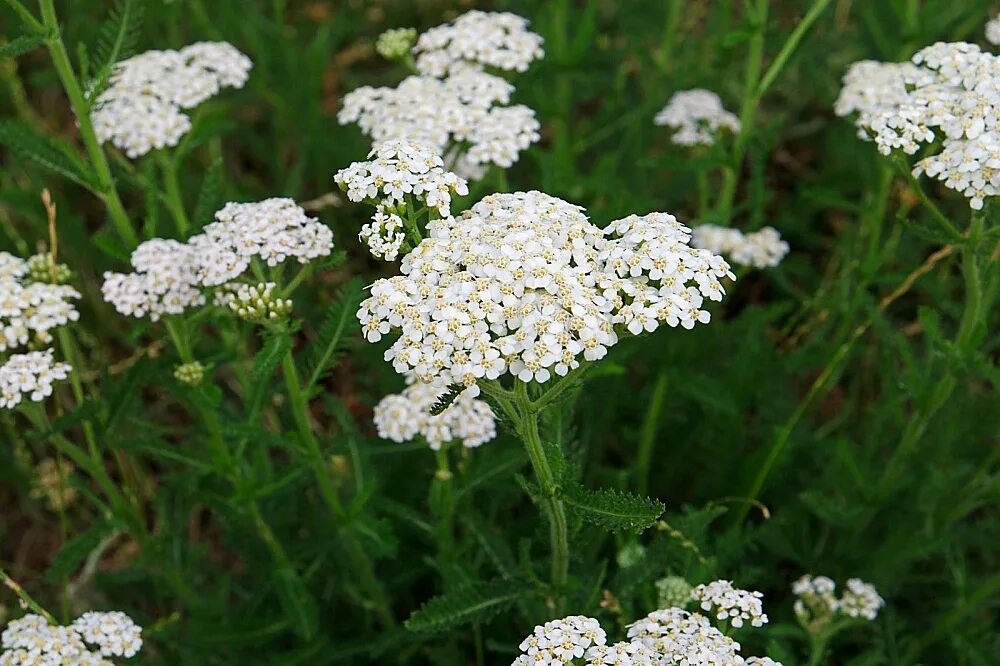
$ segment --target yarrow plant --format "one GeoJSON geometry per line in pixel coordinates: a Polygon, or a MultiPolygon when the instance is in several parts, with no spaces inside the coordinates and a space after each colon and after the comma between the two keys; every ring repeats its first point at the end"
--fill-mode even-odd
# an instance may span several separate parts
{"type": "Polygon", "coordinates": [[[490,164],[505,168],[516,162],[521,152],[540,138],[540,125],[531,109],[522,105],[507,106],[514,88],[505,79],[485,71],[484,67],[523,71],[532,60],[541,56],[541,38],[526,30],[526,21],[514,15],[473,11],[463,15],[451,24],[432,29],[419,38],[414,49],[419,75],[407,77],[395,88],[361,87],[346,95],[337,119],[343,124],[356,123],[377,145],[392,138],[421,143],[445,158],[449,169],[468,179],[481,179],[490,164]]]}
{"type": "Polygon", "coordinates": [[[812,650],[812,663],[819,663],[829,642],[842,630],[858,620],[874,621],[885,602],[873,586],[856,578],[848,579],[846,589],[839,598],[835,595],[836,583],[827,576],[802,575],[792,586],[792,591],[796,598],[794,609],[797,620],[808,634],[812,650]]]}
{"type": "Polygon", "coordinates": [[[223,42],[199,42],[178,50],[150,51],[122,61],[115,66],[107,87],[94,99],[91,120],[98,138],[102,143],[110,142],[131,158],[138,158],[153,150],[176,145],[191,128],[191,120],[183,111],[197,106],[216,94],[224,87],[241,88],[247,81],[252,64],[250,59],[230,44],[223,42]]]}
{"type": "Polygon", "coordinates": [[[131,658],[143,648],[142,629],[123,613],[117,611],[107,612],[88,611],[68,626],[53,626],[45,617],[35,614],[29,614],[10,622],[0,636],[0,645],[4,649],[0,656],[0,666],[63,666],[69,664],[76,666],[113,666],[106,657],[131,658]]]}
{"type": "Polygon", "coordinates": [[[373,420],[380,437],[402,443],[421,436],[434,451],[457,439],[464,448],[475,448],[492,440],[496,435],[495,416],[487,403],[476,398],[478,391],[476,387],[465,388],[439,413],[433,413],[433,408],[449,390],[443,386],[415,382],[399,393],[386,396],[374,408],[373,420]]]}
{"type": "Polygon", "coordinates": [[[716,142],[723,131],[738,132],[741,127],[739,119],[733,114],[725,110],[718,94],[701,88],[676,92],[663,109],[654,118],[655,124],[669,127],[675,130],[672,139],[675,144],[685,146],[709,146],[716,142]]]}
{"type": "Polygon", "coordinates": [[[71,371],[70,364],[54,361],[54,349],[48,348],[53,342],[52,331],[80,319],[74,301],[80,298],[80,294],[74,287],[37,280],[53,277],[59,280],[59,272],[53,263],[53,271],[44,272],[37,269],[40,260],[34,258],[25,260],[5,252],[0,252],[0,409],[13,409],[25,398],[37,403],[52,394],[54,382],[66,379],[71,371]]]}
{"type": "Polygon", "coordinates": [[[737,229],[708,224],[693,227],[691,246],[705,249],[727,257],[735,264],[759,269],[775,267],[779,265],[789,251],[789,244],[783,240],[777,230],[769,226],[747,234],[737,229]]]}
{"type": "Polygon", "coordinates": [[[997,120],[1000,97],[996,74],[1000,69],[1000,59],[973,44],[940,42],[916,52],[909,64],[858,63],[847,73],[836,109],[841,116],[858,111],[858,124],[875,142],[880,152],[888,156],[898,150],[911,156],[923,146],[940,140],[940,151],[917,160],[913,175],[927,174],[964,195],[973,209],[981,209],[986,199],[1000,193],[1000,124],[997,120]]]}

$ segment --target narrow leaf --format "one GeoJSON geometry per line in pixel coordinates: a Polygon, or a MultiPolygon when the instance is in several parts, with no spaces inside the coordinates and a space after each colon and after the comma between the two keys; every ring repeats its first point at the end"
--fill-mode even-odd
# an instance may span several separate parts
{"type": "Polygon", "coordinates": [[[222,181],[222,160],[216,160],[206,171],[198,197],[194,213],[193,221],[196,229],[199,229],[211,221],[219,203],[222,181]]]}
{"type": "Polygon", "coordinates": [[[307,390],[311,390],[333,364],[338,352],[342,350],[348,332],[357,329],[355,315],[364,295],[362,279],[354,278],[343,285],[336,300],[330,307],[323,323],[319,328],[317,338],[309,346],[312,351],[306,360],[307,375],[308,379],[307,390]]]}
{"type": "Polygon", "coordinates": [[[283,610],[297,633],[306,640],[310,640],[316,635],[318,628],[318,609],[315,601],[296,572],[290,566],[280,566],[275,572],[275,583],[283,610]]]}
{"type": "Polygon", "coordinates": [[[0,59],[11,58],[15,58],[31,51],[44,43],[44,37],[40,35],[31,34],[21,36],[7,43],[0,45],[0,59]]]}
{"type": "Polygon", "coordinates": [[[111,526],[103,522],[99,522],[63,544],[53,557],[49,566],[45,573],[45,579],[52,584],[57,582],[73,573],[84,561],[114,530],[111,526]]]}
{"type": "Polygon", "coordinates": [[[265,341],[264,345],[254,358],[253,364],[250,375],[254,381],[263,381],[269,379],[292,346],[292,339],[287,333],[281,332],[272,335],[265,341]]]}

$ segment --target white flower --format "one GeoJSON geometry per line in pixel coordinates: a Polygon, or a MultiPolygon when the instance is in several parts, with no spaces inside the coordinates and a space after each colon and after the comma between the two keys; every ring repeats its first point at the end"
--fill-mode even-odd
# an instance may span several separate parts
{"type": "Polygon", "coordinates": [[[714,144],[720,131],[724,129],[735,133],[740,131],[741,123],[735,115],[725,110],[718,95],[713,92],[702,89],[693,89],[675,93],[668,103],[654,118],[654,124],[667,126],[676,130],[671,140],[676,144],[686,146],[714,144]]]}
{"type": "Polygon", "coordinates": [[[492,440],[496,435],[495,416],[488,404],[475,398],[478,393],[475,387],[465,388],[441,414],[431,415],[431,409],[448,390],[444,385],[427,384],[417,381],[398,394],[392,394],[382,399],[375,408],[373,420],[380,437],[401,443],[409,441],[419,435],[423,436],[432,449],[439,450],[443,444],[459,439],[465,448],[474,448],[492,440]]]}
{"type": "Polygon", "coordinates": [[[629,642],[619,642],[612,645],[600,645],[589,648],[585,654],[586,663],[590,666],[652,666],[660,663],[659,657],[638,640],[629,642]]]}
{"type": "Polygon", "coordinates": [[[403,220],[398,214],[389,211],[387,206],[379,203],[370,223],[363,225],[359,235],[359,240],[367,245],[372,255],[387,261],[394,261],[397,257],[406,237],[403,220]]]}
{"type": "Polygon", "coordinates": [[[851,578],[846,581],[847,590],[842,595],[839,601],[839,609],[841,613],[853,618],[863,618],[872,622],[877,616],[879,611],[885,602],[873,586],[856,578],[851,578]]]}
{"type": "Polygon", "coordinates": [[[596,619],[583,616],[570,616],[562,619],[550,621],[535,627],[533,633],[524,639],[518,646],[522,653],[512,662],[512,666],[569,666],[574,660],[582,658],[589,649],[606,645],[607,636],[596,619]]]}
{"type": "Polygon", "coordinates": [[[1000,16],[996,16],[986,23],[985,28],[985,37],[988,42],[994,45],[1000,45],[1000,16]]]}
{"type": "Polygon", "coordinates": [[[705,616],[678,608],[669,608],[652,612],[644,618],[628,626],[628,638],[640,643],[659,657],[661,665],[702,666],[739,665],[743,663],[743,658],[739,655],[740,644],[713,627],[705,616]]]}
{"type": "Polygon", "coordinates": [[[400,276],[376,281],[358,313],[366,338],[374,343],[393,330],[401,334],[385,355],[398,372],[427,381],[471,385],[481,378],[496,379],[507,372],[525,381],[546,382],[553,374],[564,375],[583,362],[601,359],[624,331],[651,331],[661,323],[689,328],[709,320],[708,312],[701,309],[703,297],[720,301],[724,292],[719,281],[732,273],[724,260],[708,251],[689,247],[689,230],[668,214],[658,213],[614,221],[603,231],[588,222],[583,209],[539,192],[490,195],[457,218],[436,219],[428,224],[428,237],[403,259],[400,276]]]}
{"type": "Polygon", "coordinates": [[[0,666],[113,666],[104,656],[133,657],[142,648],[141,629],[124,613],[113,611],[109,612],[87,612],[68,627],[52,626],[42,616],[30,614],[9,623],[0,637],[0,645],[4,650],[0,657],[0,666]],[[86,643],[95,645],[99,651],[93,652],[88,649],[86,643]]]}
{"type": "Polygon", "coordinates": [[[470,167],[481,167],[492,164],[508,167],[518,159],[520,153],[540,138],[540,125],[533,110],[522,105],[506,106],[513,87],[502,78],[466,67],[460,67],[444,80],[428,76],[410,76],[394,88],[361,87],[345,95],[338,119],[341,124],[357,123],[362,131],[370,137],[376,146],[384,141],[396,139],[422,144],[440,155],[450,155],[449,168],[464,161],[464,173],[470,174],[470,167]]]}
{"type": "Polygon", "coordinates": [[[207,225],[202,233],[184,242],[166,239],[153,239],[142,243],[133,253],[131,259],[135,272],[126,274],[106,272],[102,289],[103,297],[122,314],[139,318],[148,316],[154,321],[165,315],[179,315],[189,308],[203,305],[206,301],[201,289],[219,287],[239,278],[248,270],[253,259],[257,258],[271,267],[292,258],[303,264],[331,253],[333,245],[332,231],[316,219],[308,217],[303,209],[287,198],[273,198],[253,203],[229,203],[215,215],[216,221],[207,225]]]}
{"type": "Polygon", "coordinates": [[[468,195],[468,188],[465,180],[450,172],[444,170],[442,158],[431,148],[416,142],[400,140],[390,140],[382,143],[369,154],[374,160],[353,163],[348,168],[340,170],[335,176],[335,180],[347,193],[351,201],[373,200],[383,207],[406,202],[408,196],[422,202],[442,216],[450,216],[451,195],[468,195]]]}
{"type": "Polygon", "coordinates": [[[917,52],[910,63],[892,64],[864,62],[855,64],[845,77],[845,87],[838,102],[837,113],[858,112],[857,123],[862,132],[874,139],[879,151],[887,155],[898,149],[907,154],[915,154],[922,145],[940,140],[941,150],[916,162],[913,175],[927,174],[964,195],[973,209],[982,209],[985,199],[1000,193],[1000,58],[983,52],[975,44],[938,42],[917,52]]]}
{"type": "Polygon", "coordinates": [[[782,240],[780,233],[772,227],[765,227],[757,231],[745,234],[737,229],[707,224],[694,227],[692,233],[692,246],[707,249],[715,253],[727,256],[736,264],[759,268],[776,267],[789,252],[789,244],[782,240]]]}
{"type": "Polygon", "coordinates": [[[110,141],[130,158],[137,158],[153,150],[175,145],[191,128],[190,118],[181,110],[194,107],[216,94],[223,87],[243,87],[253,63],[247,57],[230,44],[223,42],[199,42],[177,51],[149,51],[116,64],[107,88],[96,99],[90,116],[100,143],[110,141]]]}
{"type": "Polygon", "coordinates": [[[141,637],[142,629],[132,621],[130,617],[120,611],[102,612],[89,611],[85,613],[72,623],[71,628],[81,635],[85,642],[98,646],[102,655],[106,656],[131,657],[138,653],[142,646],[143,642],[141,637]]]}
{"type": "Polygon", "coordinates": [[[453,68],[470,65],[485,66],[503,70],[525,71],[533,60],[541,58],[544,54],[542,47],[543,39],[538,35],[528,30],[528,20],[514,14],[503,12],[486,12],[474,10],[461,15],[452,22],[428,30],[420,36],[413,50],[416,55],[416,67],[421,73],[442,78],[453,68]]]}
{"type": "Polygon", "coordinates": [[[768,622],[768,616],[763,612],[762,599],[763,595],[759,592],[742,590],[734,587],[731,581],[718,580],[705,585],[699,585],[693,589],[691,595],[693,599],[699,602],[702,609],[713,613],[718,620],[730,622],[733,627],[739,628],[748,620],[753,627],[760,627],[768,622]]]}
{"type": "Polygon", "coordinates": [[[25,396],[36,402],[40,402],[46,397],[52,394],[54,382],[66,379],[72,368],[67,363],[54,362],[52,349],[45,351],[38,351],[12,355],[0,367],[0,409],[11,409],[19,404],[25,396]]]}

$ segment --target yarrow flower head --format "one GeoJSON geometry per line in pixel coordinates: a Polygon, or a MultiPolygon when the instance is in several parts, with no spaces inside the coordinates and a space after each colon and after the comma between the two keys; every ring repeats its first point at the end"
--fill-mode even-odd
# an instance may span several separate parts
{"type": "Polygon", "coordinates": [[[205,368],[203,364],[197,361],[193,361],[178,366],[175,370],[174,377],[181,383],[191,386],[197,386],[203,381],[205,373],[205,368]]]}
{"type": "Polygon", "coordinates": [[[625,331],[635,334],[655,330],[661,323],[688,328],[710,321],[709,313],[702,309],[703,299],[722,300],[721,279],[732,275],[726,261],[708,251],[689,247],[689,230],[669,214],[657,213],[614,221],[603,231],[588,222],[582,208],[537,191],[488,196],[458,217],[430,221],[426,238],[402,260],[401,275],[375,282],[357,314],[368,340],[374,343],[394,330],[401,334],[384,356],[399,372],[426,381],[471,385],[479,379],[496,379],[507,372],[524,381],[546,382],[553,374],[565,375],[585,360],[598,361],[625,331]]]}
{"type": "Polygon", "coordinates": [[[335,181],[346,191],[350,200],[357,202],[368,200],[376,203],[389,205],[405,203],[408,196],[435,210],[440,216],[450,216],[451,196],[468,194],[468,188],[465,180],[450,172],[444,170],[442,158],[432,149],[420,143],[401,140],[389,140],[374,148],[368,156],[374,160],[355,163],[335,174],[335,181]]]}
{"type": "Polygon", "coordinates": [[[986,23],[985,28],[985,37],[988,42],[994,45],[1000,45],[1000,16],[996,16],[986,23]]]}
{"type": "MultiPolygon", "coordinates": [[[[845,113],[855,108],[859,111],[858,124],[875,142],[880,152],[887,156],[897,149],[912,155],[924,144],[930,144],[940,139],[941,151],[917,161],[913,175],[927,174],[964,195],[973,209],[982,209],[985,199],[997,195],[1000,190],[1000,57],[983,52],[975,44],[938,42],[917,52],[908,65],[866,65],[867,69],[878,73],[886,92],[868,96],[880,102],[868,104],[863,97],[845,90],[840,97],[855,100],[840,107],[845,113]]],[[[845,88],[856,90],[865,85],[845,78],[845,88]]],[[[863,76],[860,69],[847,75],[863,76]]]]}
{"type": "Polygon", "coordinates": [[[713,92],[702,89],[693,89],[675,93],[668,103],[654,118],[654,124],[672,127],[675,131],[671,140],[676,144],[684,146],[711,145],[715,143],[721,130],[739,132],[741,127],[739,119],[733,114],[725,110],[718,95],[713,92]]]}
{"type": "Polygon", "coordinates": [[[68,283],[72,276],[72,271],[66,264],[56,263],[52,255],[46,251],[32,256],[27,261],[27,281],[62,285],[68,283]]]}
{"type": "Polygon", "coordinates": [[[681,608],[685,607],[692,599],[691,597],[692,587],[684,578],[677,576],[668,576],[656,581],[655,584],[658,596],[658,605],[662,608],[676,607],[681,608]]]}
{"type": "Polygon", "coordinates": [[[453,164],[464,164],[467,171],[493,164],[506,168],[516,162],[520,153],[540,138],[540,124],[531,109],[522,105],[506,106],[513,88],[505,79],[474,69],[462,68],[443,80],[428,76],[412,76],[405,79],[395,88],[360,87],[345,95],[338,119],[341,124],[357,123],[376,145],[395,139],[416,142],[432,148],[438,155],[453,154],[453,164]],[[453,151],[460,143],[463,149],[460,154],[453,151]]]}
{"type": "Polygon", "coordinates": [[[778,266],[789,251],[789,244],[781,238],[780,232],[770,226],[745,234],[737,229],[708,224],[693,227],[692,236],[692,246],[699,248],[703,248],[728,257],[733,263],[760,269],[778,266]]]}
{"type": "Polygon", "coordinates": [[[53,384],[57,381],[65,380],[72,368],[68,364],[54,361],[52,349],[44,351],[38,351],[12,355],[0,367],[0,409],[11,409],[18,405],[25,398],[38,403],[53,393],[53,384]]]}
{"type": "Polygon", "coordinates": [[[52,338],[50,331],[56,328],[78,320],[79,314],[72,301],[80,298],[80,293],[71,286],[35,281],[32,270],[33,260],[26,261],[5,252],[0,252],[0,352],[16,349],[31,344],[48,344],[52,338]]]}
{"type": "Polygon", "coordinates": [[[526,71],[530,63],[544,56],[542,36],[528,30],[528,21],[517,15],[505,12],[488,12],[473,10],[463,14],[452,22],[428,30],[420,36],[413,50],[416,55],[416,67],[421,73],[442,78],[454,68],[472,65],[510,71],[526,71]]]}
{"type": "Polygon", "coordinates": [[[743,661],[739,654],[740,644],[714,627],[705,616],[678,608],[669,608],[655,611],[628,626],[628,638],[640,643],[660,657],[659,665],[714,666],[718,664],[738,664],[743,661]]]}
{"type": "Polygon", "coordinates": [[[598,620],[584,616],[570,616],[562,619],[550,621],[535,627],[533,633],[524,639],[518,647],[523,652],[512,662],[512,666],[535,666],[543,664],[547,666],[569,666],[574,660],[583,658],[589,649],[607,645],[607,637],[598,620]]]}
{"type": "Polygon", "coordinates": [[[438,414],[432,414],[432,407],[449,391],[445,386],[418,382],[412,384],[400,393],[387,396],[380,401],[374,410],[374,420],[379,436],[402,444],[421,435],[432,449],[437,450],[450,441],[459,440],[465,448],[474,448],[492,440],[496,435],[495,416],[487,403],[475,397],[479,394],[475,386],[463,389],[446,408],[438,414]]]}
{"type": "Polygon", "coordinates": [[[224,87],[241,88],[247,81],[252,64],[250,59],[230,44],[223,42],[199,42],[179,50],[149,51],[116,64],[107,88],[97,96],[91,118],[98,139],[101,143],[110,142],[134,159],[153,150],[175,145],[191,129],[191,120],[182,110],[193,108],[216,94],[224,87]]]}
{"type": "Polygon", "coordinates": [[[273,282],[255,284],[234,283],[221,286],[216,295],[217,303],[227,308],[240,319],[257,323],[272,322],[285,318],[291,311],[293,305],[291,300],[282,298],[275,290],[277,285],[273,282]]]}
{"type": "Polygon", "coordinates": [[[753,627],[760,627],[768,622],[768,617],[763,611],[762,596],[760,592],[743,590],[734,587],[731,581],[718,580],[707,584],[699,585],[693,589],[691,595],[694,600],[700,603],[702,610],[710,612],[720,621],[727,621],[734,627],[739,628],[748,620],[753,627]]]}
{"type": "Polygon", "coordinates": [[[30,614],[10,622],[0,636],[0,645],[4,650],[0,657],[0,666],[25,666],[29,664],[41,666],[113,666],[105,657],[133,657],[142,648],[141,629],[124,613],[114,611],[109,612],[87,612],[67,627],[50,625],[41,615],[30,614]]]}
{"type": "Polygon", "coordinates": [[[375,48],[377,53],[388,60],[396,60],[402,58],[407,55],[413,46],[417,38],[417,31],[412,28],[398,28],[384,31],[377,39],[375,48]]]}
{"type": "Polygon", "coordinates": [[[873,586],[857,578],[851,578],[846,581],[846,590],[841,597],[839,603],[840,612],[852,618],[861,618],[871,621],[877,617],[879,611],[885,603],[883,599],[873,586]]]}
{"type": "Polygon", "coordinates": [[[330,254],[333,246],[332,230],[317,220],[309,217],[291,199],[274,198],[254,203],[229,203],[216,214],[216,221],[206,226],[203,232],[185,242],[167,239],[153,239],[142,243],[132,254],[131,263],[135,271],[127,274],[105,272],[102,290],[104,298],[122,314],[141,318],[148,316],[154,321],[165,315],[179,315],[188,309],[207,303],[202,289],[222,286],[241,278],[255,258],[272,267],[293,258],[302,264],[330,254]]]}

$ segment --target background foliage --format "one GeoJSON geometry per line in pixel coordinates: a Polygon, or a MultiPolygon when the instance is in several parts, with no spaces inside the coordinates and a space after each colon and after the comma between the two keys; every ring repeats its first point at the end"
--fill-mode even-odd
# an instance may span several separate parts
{"type": "MultiPolygon", "coordinates": [[[[780,268],[742,275],[710,324],[693,332],[668,330],[620,346],[543,424],[544,438],[563,450],[572,524],[570,613],[595,614],[610,629],[655,608],[654,580],[673,573],[698,583],[722,576],[764,593],[772,626],[745,636],[752,648],[790,664],[804,663],[809,650],[793,619],[790,583],[805,572],[872,581],[888,602],[878,621],[839,635],[826,664],[992,664],[1000,650],[997,628],[1000,453],[994,310],[975,352],[951,344],[965,295],[956,254],[947,254],[911,283],[906,279],[943,245],[910,183],[831,110],[846,66],[858,59],[900,60],[937,39],[978,41],[994,4],[985,0],[833,0],[802,40],[762,99],[749,129],[730,222],[746,230],[773,224],[793,246],[780,268]],[[628,526],[587,510],[595,488],[644,492],[667,508],[622,496],[628,526]]],[[[527,457],[510,434],[478,450],[452,454],[452,480],[434,476],[439,464],[423,444],[397,445],[377,439],[370,424],[372,404],[403,385],[373,345],[360,345],[353,313],[363,285],[393,269],[368,259],[355,234],[370,212],[335,195],[318,204],[320,217],[334,229],[343,258],[296,293],[301,328],[266,340],[221,318],[199,327],[195,355],[215,367],[208,389],[190,389],[172,379],[178,359],[161,327],[118,317],[100,298],[100,275],[125,263],[102,204],[82,186],[92,176],[80,167],[75,122],[45,48],[33,49],[13,11],[0,9],[3,39],[0,63],[0,248],[27,256],[49,237],[39,194],[47,186],[57,203],[61,261],[71,265],[84,296],[77,337],[87,398],[77,406],[66,392],[51,430],[0,413],[0,565],[53,609],[121,608],[146,626],[148,663],[508,663],[522,637],[552,613],[543,594],[546,528],[524,489],[527,457]],[[30,496],[31,472],[19,450],[40,458],[53,435],[81,440],[84,426],[94,429],[110,474],[137,509],[132,517],[81,500],[61,517],[30,496]],[[277,378],[287,348],[321,379],[308,399],[322,458],[311,458],[286,413],[290,397],[277,378]],[[218,414],[223,441],[246,457],[230,475],[210,452],[202,410],[218,414]],[[344,515],[331,521],[314,475],[326,475],[343,502],[344,515]],[[262,419],[247,418],[243,405],[254,386],[262,390],[262,419]],[[378,581],[358,579],[358,557],[371,562],[378,581]],[[148,526],[139,540],[130,519],[148,526]]],[[[180,190],[198,228],[222,202],[281,196],[312,202],[335,190],[332,174],[367,153],[368,143],[355,126],[340,127],[335,117],[342,94],[360,85],[397,82],[402,72],[373,53],[374,37],[389,27],[436,25],[473,5],[522,13],[545,39],[546,57],[517,79],[517,100],[537,110],[544,136],[506,176],[512,190],[537,189],[584,206],[598,225],[633,212],[668,210],[686,221],[698,217],[697,178],[708,172],[714,196],[727,154],[681,150],[651,118],[675,90],[705,86],[739,110],[748,51],[761,36],[766,67],[813,2],[774,0],[764,25],[740,2],[667,0],[512,2],[255,0],[140,1],[143,17],[127,29],[134,50],[180,47],[196,40],[228,40],[254,59],[250,83],[202,105],[182,159],[180,190]]],[[[76,65],[103,62],[111,3],[59,2],[63,38],[76,65]]],[[[111,161],[125,207],[141,236],[169,234],[166,208],[145,195],[151,164],[111,161]]],[[[924,185],[961,229],[969,218],[965,202],[932,185],[924,185]]],[[[504,186],[487,180],[477,194],[504,186]]]]}

